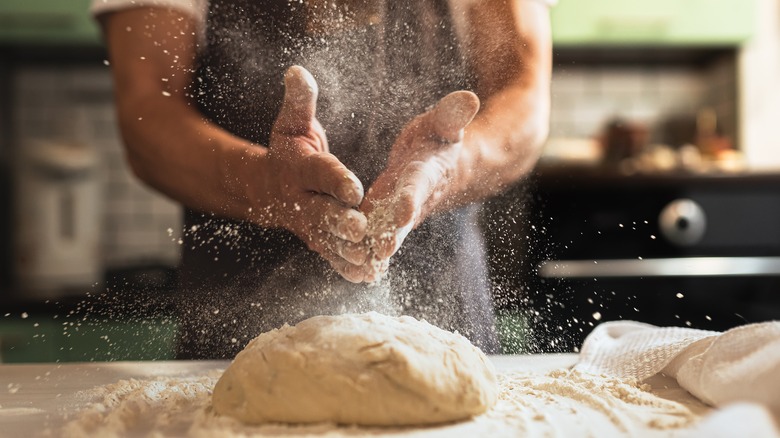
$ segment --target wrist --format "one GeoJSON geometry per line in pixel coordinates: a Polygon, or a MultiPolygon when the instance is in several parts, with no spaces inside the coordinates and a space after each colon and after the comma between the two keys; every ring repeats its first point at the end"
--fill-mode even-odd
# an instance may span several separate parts
{"type": "Polygon", "coordinates": [[[266,148],[249,144],[243,141],[225,148],[218,164],[225,196],[226,207],[230,212],[230,216],[265,226],[273,226],[267,222],[272,218],[267,212],[270,201],[269,191],[270,186],[269,175],[270,175],[266,148]]]}

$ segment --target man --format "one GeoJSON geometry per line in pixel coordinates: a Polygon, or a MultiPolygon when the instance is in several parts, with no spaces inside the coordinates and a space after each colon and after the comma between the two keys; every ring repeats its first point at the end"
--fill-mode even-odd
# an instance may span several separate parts
{"type": "Polygon", "coordinates": [[[119,122],[131,167],[142,180],[188,207],[182,269],[182,357],[229,357],[258,332],[314,314],[374,309],[415,315],[447,329],[459,330],[489,353],[498,351],[482,244],[476,224],[477,201],[496,194],[526,174],[533,167],[547,131],[551,56],[548,5],[538,0],[449,1],[443,0],[394,1],[340,0],[336,2],[272,0],[95,0],[93,9],[102,24],[114,74],[119,122]],[[390,266],[386,279],[373,285],[390,266]]]}

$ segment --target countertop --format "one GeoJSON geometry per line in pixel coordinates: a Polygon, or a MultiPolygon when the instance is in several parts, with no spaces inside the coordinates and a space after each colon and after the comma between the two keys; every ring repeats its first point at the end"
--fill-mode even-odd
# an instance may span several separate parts
{"type": "MultiPolygon", "coordinates": [[[[61,364],[26,364],[0,365],[0,427],[0,436],[60,436],[64,425],[78,416],[79,411],[90,406],[94,409],[94,397],[91,401],[87,394],[90,389],[128,379],[140,379],[181,378],[189,376],[202,376],[227,367],[228,361],[162,361],[158,362],[104,362],[61,364]]],[[[479,436],[489,432],[491,436],[516,436],[521,430],[525,436],[567,436],[581,428],[583,423],[602,428],[592,430],[600,436],[615,436],[634,435],[634,425],[641,417],[641,428],[651,424],[645,417],[621,416],[615,422],[612,411],[626,410],[605,398],[606,408],[597,406],[600,401],[581,399],[582,394],[569,396],[570,401],[563,404],[554,390],[550,395],[544,393],[546,385],[556,382],[556,375],[547,375],[551,370],[570,369],[576,362],[577,356],[573,354],[551,354],[547,355],[498,356],[490,357],[500,374],[520,370],[525,374],[545,376],[546,382],[540,382],[536,388],[524,387],[529,399],[503,406],[499,421],[488,414],[466,422],[423,429],[384,430],[347,428],[311,429],[258,429],[249,435],[256,436],[273,436],[281,434],[294,436],[393,435],[436,437],[453,436],[479,436]],[[532,396],[540,394],[537,401],[531,400],[532,396]],[[523,411],[528,411],[527,415],[518,415],[523,411]],[[618,424],[627,421],[632,424],[626,425],[618,424]]],[[[667,378],[658,376],[660,380],[653,383],[653,395],[661,404],[671,401],[700,416],[710,410],[667,378]]],[[[686,436],[678,433],[686,429],[653,430],[648,434],[641,430],[643,436],[686,436]]],[[[642,406],[635,404],[628,408],[641,410],[642,406]]]]}
{"type": "Polygon", "coordinates": [[[739,171],[729,172],[723,171],[701,172],[678,170],[647,172],[639,172],[631,174],[627,174],[611,167],[605,166],[577,165],[548,163],[538,165],[531,176],[532,180],[548,186],[568,186],[572,185],[590,187],[611,187],[617,184],[628,187],[675,187],[680,185],[702,187],[757,187],[762,188],[766,187],[775,188],[780,186],[780,170],[774,171],[739,171]]]}
{"type": "Polygon", "coordinates": [[[225,369],[229,361],[169,361],[123,362],[118,361],[58,364],[4,364],[0,366],[0,436],[16,436],[33,437],[43,435],[45,428],[55,431],[65,423],[67,417],[77,412],[89,403],[78,393],[98,386],[114,383],[124,379],[147,379],[166,376],[199,375],[215,369],[225,369]]]}

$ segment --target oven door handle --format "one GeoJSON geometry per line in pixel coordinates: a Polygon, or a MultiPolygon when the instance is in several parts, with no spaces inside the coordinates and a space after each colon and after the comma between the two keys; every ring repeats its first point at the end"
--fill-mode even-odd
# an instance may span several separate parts
{"type": "Polygon", "coordinates": [[[780,276],[780,257],[682,257],[678,258],[632,259],[580,260],[551,260],[542,262],[538,268],[539,276],[543,278],[594,278],[617,277],[706,277],[735,276],[780,276]]]}

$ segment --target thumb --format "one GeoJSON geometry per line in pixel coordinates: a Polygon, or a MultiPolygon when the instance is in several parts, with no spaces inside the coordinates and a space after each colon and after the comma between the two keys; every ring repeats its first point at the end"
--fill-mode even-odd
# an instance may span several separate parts
{"type": "Polygon", "coordinates": [[[463,133],[462,131],[471,121],[475,117],[480,107],[480,102],[478,97],[472,92],[462,90],[453,92],[441,99],[429,113],[431,126],[435,135],[446,142],[453,143],[460,141],[463,133]]]}
{"type": "Polygon", "coordinates": [[[305,134],[309,129],[315,118],[318,93],[318,86],[312,74],[301,66],[292,66],[286,71],[284,76],[285,88],[284,99],[275,123],[275,130],[290,135],[305,134]]]}

